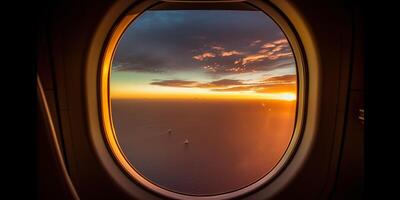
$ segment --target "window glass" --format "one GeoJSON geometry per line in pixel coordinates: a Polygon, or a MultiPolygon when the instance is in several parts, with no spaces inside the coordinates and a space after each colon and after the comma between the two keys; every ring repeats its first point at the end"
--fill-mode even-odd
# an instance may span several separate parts
{"type": "Polygon", "coordinates": [[[297,79],[296,64],[290,44],[281,29],[269,16],[258,10],[147,10],[131,23],[124,33],[116,48],[112,63],[110,78],[110,92],[112,120],[116,137],[122,151],[135,170],[149,181],[165,189],[180,193],[194,195],[211,195],[229,192],[243,188],[255,182],[270,172],[283,156],[291,140],[294,130],[296,113],[297,79]]]}

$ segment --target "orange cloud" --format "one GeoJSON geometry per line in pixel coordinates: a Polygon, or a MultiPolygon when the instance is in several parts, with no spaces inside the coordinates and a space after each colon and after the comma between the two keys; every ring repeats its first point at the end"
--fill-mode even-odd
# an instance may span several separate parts
{"type": "Polygon", "coordinates": [[[289,52],[283,52],[289,45],[287,40],[285,39],[280,39],[282,40],[277,40],[269,43],[265,43],[257,53],[248,55],[242,59],[242,64],[245,65],[251,63],[263,61],[267,59],[271,60],[275,60],[280,58],[284,58],[291,57],[292,55],[291,51],[289,52]]]}
{"type": "Polygon", "coordinates": [[[216,73],[235,73],[254,72],[267,66],[270,67],[280,61],[277,59],[285,59],[293,57],[288,41],[285,39],[280,39],[266,43],[263,43],[262,40],[256,40],[250,43],[251,47],[257,45],[256,50],[252,49],[251,51],[239,50],[227,50],[221,46],[209,46],[209,49],[205,52],[199,55],[194,56],[193,58],[199,61],[203,61],[203,69],[209,72],[216,73]],[[204,59],[206,58],[215,58],[213,59],[204,59]]]}
{"type": "Polygon", "coordinates": [[[226,69],[225,71],[232,72],[244,72],[249,71],[249,70],[242,66],[237,66],[239,67],[234,67],[226,69]]]}
{"type": "Polygon", "coordinates": [[[221,54],[222,57],[230,56],[235,55],[242,55],[243,53],[233,50],[234,51],[222,51],[221,54]]]}
{"type": "Polygon", "coordinates": [[[286,46],[288,45],[288,41],[285,39],[278,39],[280,40],[271,41],[273,42],[266,43],[262,46],[260,47],[263,48],[273,48],[277,46],[277,45],[280,46],[286,46]]]}
{"type": "Polygon", "coordinates": [[[268,49],[262,49],[257,52],[260,54],[262,54],[270,52],[270,50],[268,49]]]}
{"type": "Polygon", "coordinates": [[[278,76],[270,77],[264,80],[265,83],[269,83],[271,84],[276,83],[274,84],[283,83],[295,83],[297,80],[297,76],[295,75],[280,75],[282,76],[278,76]]]}
{"type": "Polygon", "coordinates": [[[266,54],[254,54],[256,55],[245,56],[247,57],[243,58],[242,63],[243,65],[247,65],[246,64],[258,61],[261,61],[268,57],[268,55],[266,54]]]}
{"type": "Polygon", "coordinates": [[[285,39],[279,39],[281,40],[277,40],[272,43],[277,45],[281,44],[288,44],[288,41],[285,39]]]}
{"type": "Polygon", "coordinates": [[[275,44],[271,43],[267,43],[265,44],[260,48],[272,48],[276,46],[275,44]]]}
{"type": "Polygon", "coordinates": [[[206,58],[212,58],[216,56],[214,53],[209,52],[205,52],[205,53],[199,55],[193,56],[194,59],[202,61],[206,58]]]}

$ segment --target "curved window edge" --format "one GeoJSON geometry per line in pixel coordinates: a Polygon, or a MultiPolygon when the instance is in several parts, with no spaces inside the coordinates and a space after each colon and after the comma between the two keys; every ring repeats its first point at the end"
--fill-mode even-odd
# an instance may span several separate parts
{"type": "MultiPolygon", "coordinates": [[[[159,191],[164,189],[160,188],[151,183],[145,186],[151,189],[153,192],[175,198],[180,198],[205,199],[216,199],[236,197],[245,194],[271,182],[275,178],[283,171],[294,155],[296,148],[301,141],[301,138],[304,127],[305,114],[306,106],[307,84],[305,56],[299,39],[287,20],[282,15],[278,10],[266,2],[252,1],[246,1],[262,11],[273,19],[283,31],[287,37],[294,53],[296,63],[297,75],[298,79],[297,84],[297,111],[294,132],[289,146],[281,159],[275,167],[268,174],[258,181],[240,190],[225,194],[210,196],[200,196],[182,195],[178,193],[169,191],[159,191]]],[[[131,173],[133,169],[120,150],[117,141],[111,137],[115,137],[110,116],[108,92],[108,82],[110,65],[114,48],[125,29],[139,14],[160,1],[152,1],[151,3],[147,2],[147,7],[138,5],[134,5],[134,9],[129,9],[127,16],[122,14],[123,18],[115,23],[117,26],[109,32],[112,36],[102,42],[106,45],[106,50],[100,55],[100,59],[104,59],[100,67],[101,72],[100,75],[101,77],[99,82],[100,86],[98,97],[100,110],[100,126],[101,133],[107,142],[107,147],[111,156],[128,176],[136,182],[142,183],[147,181],[144,177],[138,176],[133,176],[138,173],[131,173]],[[104,61],[108,58],[110,59],[108,66],[104,61]],[[125,23],[125,28],[120,27],[125,23]],[[115,45],[110,45],[113,41],[115,45]],[[118,37],[115,36],[119,33],[118,37]],[[126,162],[121,162],[121,160],[126,162]]]]}

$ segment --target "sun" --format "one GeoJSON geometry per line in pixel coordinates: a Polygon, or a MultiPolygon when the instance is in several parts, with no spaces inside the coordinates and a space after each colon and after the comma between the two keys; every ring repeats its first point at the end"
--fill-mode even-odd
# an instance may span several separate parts
{"type": "Polygon", "coordinates": [[[294,93],[282,93],[278,95],[278,98],[282,100],[289,101],[295,101],[296,99],[296,94],[294,93]]]}

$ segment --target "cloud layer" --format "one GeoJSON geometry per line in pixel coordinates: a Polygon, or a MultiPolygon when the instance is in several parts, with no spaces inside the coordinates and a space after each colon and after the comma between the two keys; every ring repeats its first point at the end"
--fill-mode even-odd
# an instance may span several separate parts
{"type": "Polygon", "coordinates": [[[267,78],[261,81],[255,83],[247,82],[241,80],[229,79],[223,79],[215,81],[207,82],[202,82],[182,80],[156,80],[150,83],[151,85],[155,85],[167,87],[197,88],[204,88],[208,89],[212,91],[221,92],[229,92],[252,91],[262,93],[290,92],[296,93],[296,75],[283,75],[281,76],[276,76],[267,78]]]}
{"type": "Polygon", "coordinates": [[[196,71],[200,70],[212,76],[221,76],[230,74],[262,71],[260,72],[270,71],[279,67],[293,67],[294,62],[290,47],[281,30],[269,17],[260,11],[215,11],[210,10],[192,11],[181,10],[173,11],[155,11],[149,10],[140,16],[127,30],[120,41],[113,60],[113,71],[125,71],[155,73],[160,73],[180,71],[196,71]]]}

